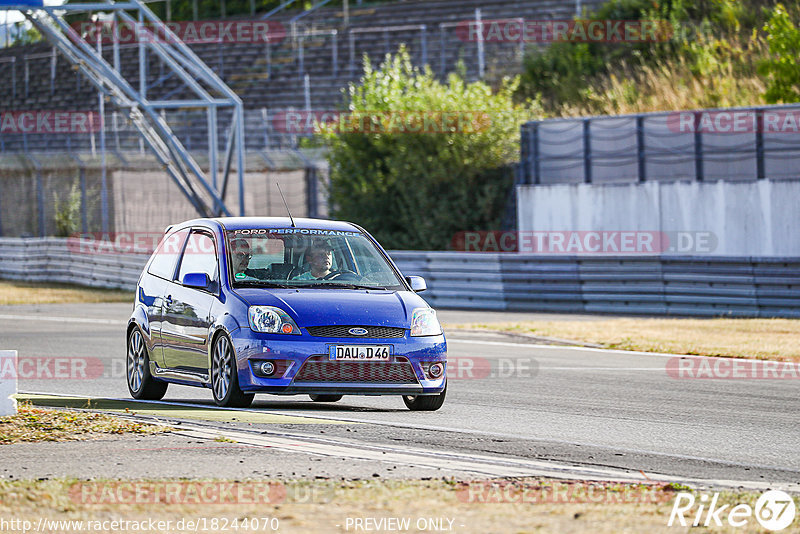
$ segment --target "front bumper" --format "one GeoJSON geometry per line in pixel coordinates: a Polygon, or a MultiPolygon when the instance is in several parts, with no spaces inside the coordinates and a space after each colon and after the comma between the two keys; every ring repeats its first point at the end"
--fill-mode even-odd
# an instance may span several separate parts
{"type": "Polygon", "coordinates": [[[243,391],[251,393],[267,393],[283,395],[308,394],[388,395],[429,395],[441,393],[445,387],[447,348],[444,336],[410,337],[407,331],[404,338],[373,339],[318,337],[312,336],[301,327],[302,336],[257,333],[249,329],[237,329],[231,336],[237,357],[239,385],[243,391]],[[329,345],[391,345],[393,353],[390,362],[338,362],[328,360],[329,345]],[[426,376],[427,365],[434,362],[443,362],[445,370],[439,378],[434,379],[426,376]],[[264,360],[276,363],[277,371],[270,377],[259,376],[258,367],[264,360]],[[310,373],[307,366],[300,375],[305,363],[316,366],[314,373],[310,373]]]}

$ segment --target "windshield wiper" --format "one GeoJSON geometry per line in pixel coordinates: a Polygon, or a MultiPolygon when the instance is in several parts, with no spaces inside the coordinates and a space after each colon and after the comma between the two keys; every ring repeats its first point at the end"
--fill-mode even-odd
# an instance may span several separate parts
{"type": "Polygon", "coordinates": [[[325,288],[348,289],[380,290],[387,290],[387,287],[377,286],[372,286],[349,283],[315,283],[306,285],[298,286],[296,287],[303,288],[325,288]]]}
{"type": "Polygon", "coordinates": [[[245,280],[234,280],[234,286],[239,285],[254,287],[282,288],[287,289],[294,288],[297,286],[292,286],[275,282],[267,281],[245,280]]]}

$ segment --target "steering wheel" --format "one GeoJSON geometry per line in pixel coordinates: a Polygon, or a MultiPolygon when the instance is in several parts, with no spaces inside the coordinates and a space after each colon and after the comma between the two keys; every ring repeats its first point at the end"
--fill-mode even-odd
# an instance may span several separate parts
{"type": "Polygon", "coordinates": [[[324,280],[337,280],[341,279],[344,281],[358,281],[362,278],[358,274],[353,271],[345,269],[346,270],[335,271],[330,273],[321,279],[324,280]]]}

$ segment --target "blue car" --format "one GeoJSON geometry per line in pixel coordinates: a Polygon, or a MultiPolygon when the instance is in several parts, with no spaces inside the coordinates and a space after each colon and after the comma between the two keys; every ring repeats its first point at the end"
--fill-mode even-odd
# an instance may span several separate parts
{"type": "Polygon", "coordinates": [[[127,381],[130,394],[137,399],[161,400],[170,383],[210,388],[217,406],[248,407],[257,392],[284,395],[308,394],[316,402],[336,402],[344,395],[399,395],[410,410],[430,411],[440,409],[446,396],[446,341],[435,312],[417,293],[427,289],[422,277],[404,277],[382,247],[366,231],[353,223],[307,219],[274,218],[220,218],[192,220],[169,228],[139,277],[133,312],[127,325],[127,381]]]}

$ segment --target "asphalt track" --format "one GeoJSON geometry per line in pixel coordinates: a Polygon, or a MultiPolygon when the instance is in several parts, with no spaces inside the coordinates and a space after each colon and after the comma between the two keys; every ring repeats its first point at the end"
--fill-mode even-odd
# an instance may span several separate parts
{"type": "MultiPolygon", "coordinates": [[[[250,412],[215,409],[208,390],[171,385],[164,403],[136,412],[165,421],[184,421],[184,431],[199,437],[222,429],[241,443],[269,439],[272,446],[307,454],[319,453],[320,434],[325,434],[324,454],[337,457],[359,448],[358,459],[391,461],[401,464],[414,464],[403,452],[413,449],[428,461],[438,452],[440,467],[489,476],[517,476],[521,474],[547,474],[569,478],[647,478],[762,488],[771,486],[800,491],[800,434],[798,423],[800,381],[765,379],[705,380],[672,378],[666,369],[677,364],[670,356],[584,348],[543,346],[522,339],[454,331],[448,333],[449,357],[456,373],[451,374],[447,402],[437,413],[408,412],[398,397],[346,397],[337,404],[313,404],[305,397],[258,396],[250,412]],[[267,437],[255,438],[254,428],[267,437]]],[[[26,358],[91,357],[101,364],[103,376],[80,380],[56,378],[20,379],[20,391],[99,398],[128,399],[124,375],[124,325],[131,306],[125,304],[0,306],[0,349],[13,349],[26,358]]],[[[441,311],[444,323],[524,319],[522,315],[441,311]]]]}

